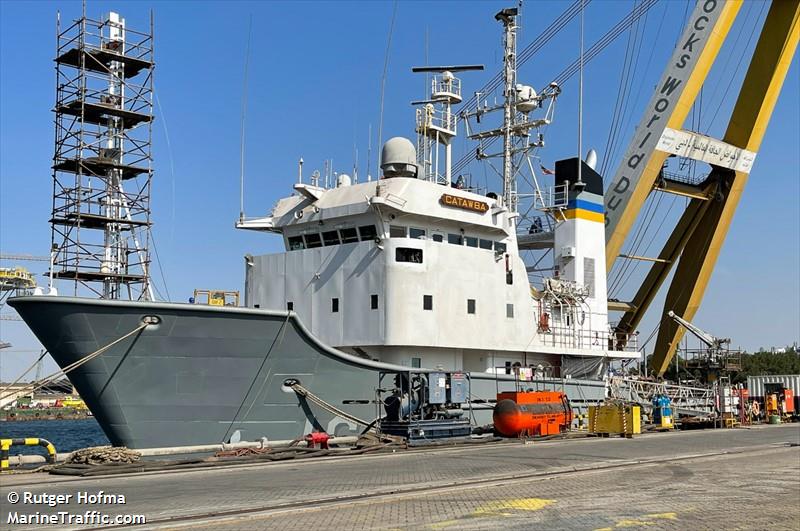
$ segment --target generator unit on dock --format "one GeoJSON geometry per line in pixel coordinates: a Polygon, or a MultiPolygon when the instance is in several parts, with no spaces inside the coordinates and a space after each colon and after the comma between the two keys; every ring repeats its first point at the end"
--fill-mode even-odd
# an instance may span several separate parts
{"type": "Polygon", "coordinates": [[[566,430],[572,422],[572,410],[566,395],[559,391],[515,391],[498,393],[493,415],[494,429],[498,434],[508,437],[554,435],[566,430]]]}
{"type": "Polygon", "coordinates": [[[376,391],[378,402],[383,404],[385,413],[378,422],[380,432],[405,438],[411,446],[439,440],[470,437],[473,428],[461,405],[469,402],[469,381],[466,374],[459,372],[408,372],[380,372],[379,385],[376,391]],[[382,388],[386,380],[393,382],[393,387],[382,388]]]}

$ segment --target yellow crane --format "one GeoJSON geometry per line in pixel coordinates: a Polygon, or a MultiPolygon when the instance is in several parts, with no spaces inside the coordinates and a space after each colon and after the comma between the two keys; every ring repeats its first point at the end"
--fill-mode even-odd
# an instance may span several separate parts
{"type": "Polygon", "coordinates": [[[0,268],[0,303],[1,305],[12,292],[16,292],[33,289],[36,285],[34,277],[29,271],[21,267],[15,267],[11,268],[0,268]]]}
{"type": "Polygon", "coordinates": [[[0,268],[0,290],[6,291],[7,290],[33,288],[36,284],[35,280],[32,274],[24,268],[20,267],[15,267],[13,268],[0,268]]]}
{"type": "Polygon", "coordinates": [[[667,314],[671,311],[691,322],[697,312],[738,204],[800,38],[800,0],[772,0],[724,135],[721,139],[682,129],[697,96],[743,4],[742,0],[698,1],[681,38],[605,195],[606,225],[606,259],[609,272],[617,260],[642,260],[651,263],[650,270],[631,301],[610,301],[609,309],[625,312],[616,327],[620,342],[636,328],[674,266],[675,272],[667,291],[652,359],[655,374],[662,375],[668,366],[685,330],[667,314]],[[688,197],[688,205],[657,257],[632,256],[620,253],[649,195],[656,190],[688,197]],[[662,167],[671,154],[711,164],[710,176],[698,186],[663,178],[662,167]]]}

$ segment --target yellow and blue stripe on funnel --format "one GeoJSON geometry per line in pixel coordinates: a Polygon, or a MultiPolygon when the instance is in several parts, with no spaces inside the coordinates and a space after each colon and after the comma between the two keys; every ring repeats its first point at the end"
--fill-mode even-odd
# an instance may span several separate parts
{"type": "Polygon", "coordinates": [[[568,201],[567,208],[564,213],[566,219],[582,219],[590,221],[604,223],[604,206],[602,202],[597,203],[586,199],[581,199],[573,198],[568,201]]]}

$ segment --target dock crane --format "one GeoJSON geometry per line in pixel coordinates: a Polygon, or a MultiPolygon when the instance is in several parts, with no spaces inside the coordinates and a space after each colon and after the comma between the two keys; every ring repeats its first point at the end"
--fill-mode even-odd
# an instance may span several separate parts
{"type": "Polygon", "coordinates": [[[660,376],[664,374],[685,331],[678,321],[669,318],[668,311],[678,313],[690,321],[697,312],[745,186],[800,38],[800,0],[772,0],[724,135],[721,139],[683,129],[684,123],[744,2],[740,0],[700,1],[696,5],[605,195],[606,251],[607,271],[618,260],[644,260],[652,264],[643,282],[631,301],[609,301],[609,310],[624,312],[616,328],[618,342],[624,345],[629,333],[635,331],[674,265],[675,273],[667,291],[652,359],[654,372],[660,376]],[[688,205],[657,257],[632,256],[620,253],[650,194],[656,192],[675,194],[689,198],[688,205]],[[663,167],[668,156],[676,156],[710,164],[711,172],[701,183],[687,183],[665,177],[663,167]]]}
{"type": "Polygon", "coordinates": [[[717,374],[721,372],[733,371],[741,369],[741,355],[739,351],[732,351],[730,348],[731,338],[719,338],[703,330],[670,310],[667,315],[679,325],[686,329],[707,346],[703,358],[691,360],[695,362],[695,365],[706,373],[706,380],[708,380],[708,375],[713,372],[717,374]]]}
{"type": "MultiPolygon", "coordinates": [[[[36,285],[34,275],[24,268],[20,267],[0,267],[0,309],[4,305],[5,301],[11,294],[21,290],[28,290],[33,289],[36,285]]],[[[0,260],[21,261],[42,261],[47,262],[51,258],[44,256],[37,256],[21,254],[17,255],[0,253],[0,260]]],[[[20,318],[14,315],[0,314],[0,320],[13,321],[21,321],[20,318]]]]}

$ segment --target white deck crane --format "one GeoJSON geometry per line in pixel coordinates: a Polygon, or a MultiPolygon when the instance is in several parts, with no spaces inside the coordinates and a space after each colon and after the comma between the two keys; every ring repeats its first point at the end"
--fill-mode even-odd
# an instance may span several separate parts
{"type": "Polygon", "coordinates": [[[732,351],[730,348],[731,339],[717,337],[703,330],[670,310],[667,315],[680,326],[687,330],[708,347],[703,351],[704,357],[693,361],[701,361],[700,367],[708,371],[718,372],[723,371],[740,370],[741,366],[741,354],[738,350],[732,351]]]}
{"type": "Polygon", "coordinates": [[[729,338],[718,338],[703,330],[679,316],[673,311],[669,311],[667,315],[689,331],[705,344],[711,349],[718,350],[724,348],[723,345],[729,345],[732,340],[729,338]]]}

